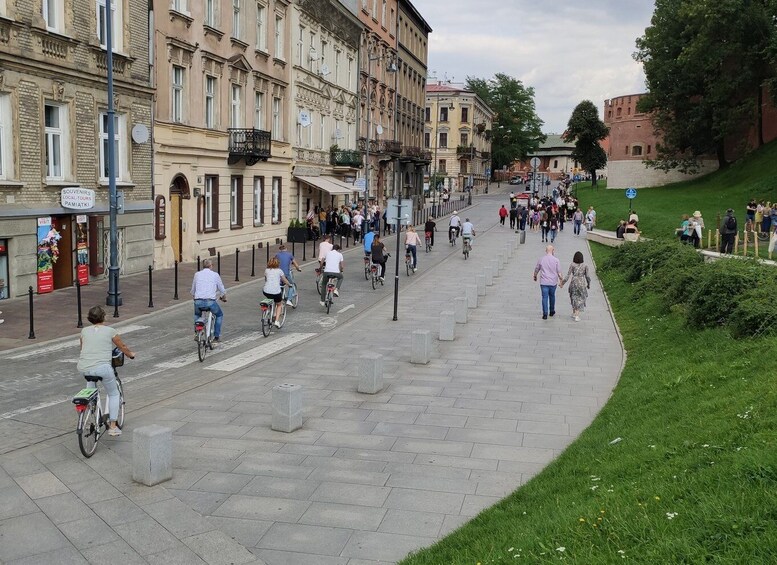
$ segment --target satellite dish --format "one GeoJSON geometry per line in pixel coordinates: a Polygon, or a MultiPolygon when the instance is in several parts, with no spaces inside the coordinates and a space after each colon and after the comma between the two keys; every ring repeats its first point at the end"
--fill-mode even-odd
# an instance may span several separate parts
{"type": "Polygon", "coordinates": [[[135,143],[140,144],[146,143],[149,139],[149,132],[147,127],[143,124],[136,124],[132,129],[131,134],[132,138],[135,143]]]}
{"type": "Polygon", "coordinates": [[[379,123],[376,128],[376,132],[379,136],[380,135],[383,133],[383,129],[381,125],[379,123]]]}
{"type": "Polygon", "coordinates": [[[307,127],[311,125],[311,120],[309,112],[305,110],[300,110],[298,117],[298,123],[303,127],[307,127]]]}
{"type": "Polygon", "coordinates": [[[322,63],[320,70],[320,74],[323,76],[330,74],[330,71],[327,65],[324,63],[323,65],[322,63]]]}

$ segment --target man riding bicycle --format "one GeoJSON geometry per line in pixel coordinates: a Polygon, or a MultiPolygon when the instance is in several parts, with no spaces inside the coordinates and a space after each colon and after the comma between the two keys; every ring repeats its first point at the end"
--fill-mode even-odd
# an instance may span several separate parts
{"type": "Polygon", "coordinates": [[[475,235],[474,225],[470,222],[469,218],[466,218],[464,223],[461,228],[462,238],[464,242],[468,242],[471,249],[472,243],[475,235]]]}
{"type": "Polygon", "coordinates": [[[433,216],[430,216],[427,220],[424,227],[425,235],[430,238],[430,244],[432,248],[434,244],[434,233],[436,230],[436,224],[433,220],[433,216]]]}
{"type": "Polygon", "coordinates": [[[321,296],[320,305],[324,307],[327,291],[327,285],[330,278],[335,278],[336,282],[335,289],[333,293],[335,296],[339,296],[339,289],[343,281],[344,265],[344,259],[340,249],[340,245],[335,244],[332,250],[328,252],[324,260],[323,275],[321,287],[321,296]]]}
{"type": "Polygon", "coordinates": [[[217,302],[217,298],[220,298],[223,302],[227,302],[226,291],[220,275],[212,270],[212,259],[205,259],[203,262],[203,269],[194,275],[191,291],[194,301],[194,323],[201,315],[203,308],[210,310],[216,317],[214,332],[214,342],[219,342],[223,318],[223,312],[217,302]]]}
{"type": "Polygon", "coordinates": [[[458,237],[461,229],[461,222],[460,218],[457,214],[457,211],[454,210],[452,215],[449,221],[449,240],[453,242],[454,237],[458,237]],[[453,235],[455,229],[455,236],[453,235]]]}
{"type": "Polygon", "coordinates": [[[293,274],[292,267],[298,272],[302,272],[292,253],[288,251],[285,245],[281,244],[279,247],[279,252],[274,256],[278,259],[280,268],[286,278],[290,282],[286,304],[292,307],[293,303],[292,301],[296,293],[293,274]]]}

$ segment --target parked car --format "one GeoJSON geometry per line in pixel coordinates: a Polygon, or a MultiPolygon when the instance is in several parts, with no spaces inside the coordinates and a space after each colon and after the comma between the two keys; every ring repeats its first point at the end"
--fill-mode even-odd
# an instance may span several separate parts
{"type": "Polygon", "coordinates": [[[516,176],[511,178],[510,179],[508,184],[512,185],[516,185],[521,184],[522,180],[521,177],[516,176]]]}

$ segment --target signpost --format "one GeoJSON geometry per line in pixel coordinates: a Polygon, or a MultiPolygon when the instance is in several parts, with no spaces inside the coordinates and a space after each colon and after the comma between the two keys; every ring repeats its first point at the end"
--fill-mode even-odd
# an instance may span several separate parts
{"type": "Polygon", "coordinates": [[[634,198],[636,198],[637,194],[637,190],[634,188],[627,188],[625,192],[626,197],[629,201],[629,212],[631,212],[632,208],[632,202],[634,198]]]}
{"type": "Polygon", "coordinates": [[[537,176],[537,170],[542,162],[538,157],[534,157],[530,160],[530,164],[532,168],[532,196],[537,192],[536,188],[537,176]]]}

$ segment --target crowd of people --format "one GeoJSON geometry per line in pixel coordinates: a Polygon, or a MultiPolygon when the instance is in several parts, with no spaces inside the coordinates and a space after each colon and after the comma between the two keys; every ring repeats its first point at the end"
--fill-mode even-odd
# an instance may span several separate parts
{"type": "Polygon", "coordinates": [[[317,206],[309,210],[306,215],[306,222],[310,238],[317,240],[323,235],[336,235],[344,237],[353,237],[355,242],[360,241],[364,233],[380,229],[382,224],[384,234],[391,234],[392,228],[386,215],[386,210],[381,208],[377,203],[371,202],[366,205],[355,202],[349,205],[321,207],[317,206]]]}

